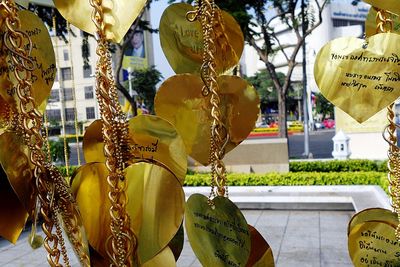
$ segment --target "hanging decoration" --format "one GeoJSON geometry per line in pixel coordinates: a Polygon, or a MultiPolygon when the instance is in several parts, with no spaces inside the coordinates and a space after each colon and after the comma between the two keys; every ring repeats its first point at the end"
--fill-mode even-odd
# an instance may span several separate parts
{"type": "MultiPolygon", "coordinates": [[[[60,255],[65,264],[70,265],[61,228],[63,227],[82,265],[89,266],[88,248],[81,223],[80,215],[68,187],[59,171],[49,163],[42,148],[44,140],[41,133],[42,123],[42,116],[38,109],[47,97],[54,79],[54,53],[51,57],[52,47],[48,33],[42,22],[33,14],[26,11],[19,11],[14,2],[8,0],[0,2],[0,8],[4,14],[4,22],[2,26],[3,39],[1,51],[5,51],[4,57],[9,59],[0,61],[7,64],[1,68],[9,70],[5,79],[11,82],[12,87],[0,89],[3,98],[7,93],[8,104],[14,112],[5,130],[6,132],[17,136],[16,142],[21,146],[26,146],[29,150],[27,156],[33,168],[26,168],[26,172],[32,171],[32,179],[18,185],[18,181],[9,180],[16,176],[7,173],[10,184],[15,186],[14,191],[24,193],[18,198],[23,200],[29,199],[29,205],[25,205],[33,208],[25,211],[31,215],[33,222],[37,221],[38,214],[35,210],[39,210],[43,220],[42,228],[45,234],[44,245],[48,253],[47,262],[52,266],[59,266],[60,255]],[[32,191],[26,192],[27,187],[32,191]]],[[[12,238],[19,234],[17,230],[12,238]]],[[[22,148],[16,151],[27,151],[22,148]]]]}

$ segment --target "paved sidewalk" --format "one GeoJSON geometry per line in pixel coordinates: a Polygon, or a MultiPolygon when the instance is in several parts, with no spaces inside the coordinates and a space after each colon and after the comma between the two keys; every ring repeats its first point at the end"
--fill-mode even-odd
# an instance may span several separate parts
{"type": "MultiPolygon", "coordinates": [[[[348,267],[352,266],[350,259],[347,252],[347,236],[346,234],[347,224],[353,213],[350,211],[307,211],[253,210],[245,210],[243,212],[249,224],[254,225],[269,243],[272,248],[277,267],[291,267],[295,266],[308,267],[328,267],[332,266],[348,267]]],[[[0,266],[8,267],[43,266],[48,266],[46,260],[46,254],[44,248],[40,248],[36,250],[32,250],[27,242],[28,232],[24,232],[15,246],[4,240],[0,240],[0,266]]],[[[183,252],[177,264],[178,267],[196,267],[201,265],[196,259],[186,238],[183,252]]],[[[69,248],[70,256],[71,266],[79,266],[78,262],[69,248]]]]}

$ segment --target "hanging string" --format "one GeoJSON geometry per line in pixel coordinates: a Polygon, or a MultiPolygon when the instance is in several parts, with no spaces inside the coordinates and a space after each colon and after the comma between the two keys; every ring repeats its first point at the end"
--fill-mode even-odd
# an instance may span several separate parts
{"type": "MultiPolygon", "coordinates": [[[[67,142],[66,132],[65,121],[65,112],[64,85],[63,78],[61,75],[61,68],[57,68],[60,86],[59,95],[61,106],[60,114],[61,116],[61,122],[63,134],[62,133],[63,143],[64,160],[65,162],[66,176],[69,177],[69,162],[67,142]]],[[[59,54],[59,46],[57,34],[56,23],[56,19],[54,15],[52,19],[53,21],[53,26],[55,37],[55,47],[56,65],[60,66],[59,63],[60,59],[59,54]]],[[[72,74],[72,70],[71,69],[71,75],[74,75],[72,74]]]]}
{"type": "Polygon", "coordinates": [[[71,69],[72,89],[73,107],[74,115],[74,119],[75,137],[76,143],[77,163],[79,167],[81,165],[80,152],[79,142],[79,138],[78,131],[79,133],[78,120],[77,114],[76,95],[76,91],[74,75],[74,65],[72,51],[72,42],[70,24],[71,23],[67,22],[68,36],[69,51],[70,57],[69,56],[71,69]]]}

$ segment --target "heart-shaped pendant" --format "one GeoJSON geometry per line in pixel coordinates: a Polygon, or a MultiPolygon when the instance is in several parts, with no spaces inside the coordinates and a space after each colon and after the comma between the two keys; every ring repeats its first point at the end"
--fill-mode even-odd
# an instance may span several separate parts
{"type": "MultiPolygon", "coordinates": [[[[21,39],[23,47],[28,50],[31,48],[31,53],[28,60],[24,60],[23,63],[29,68],[33,68],[32,77],[32,94],[37,107],[42,106],[42,110],[49,95],[55,78],[56,70],[54,49],[51,40],[48,30],[40,18],[30,11],[23,10],[18,12],[18,14],[21,24],[21,31],[32,39],[30,44],[25,38],[21,39]]],[[[16,79],[12,73],[14,68],[12,64],[9,63],[5,66],[0,66],[1,69],[4,69],[8,71],[0,72],[0,85],[4,85],[8,83],[10,85],[17,83],[16,79]]],[[[12,86],[10,87],[1,87],[0,93],[1,97],[9,103],[13,105],[15,92],[12,86]]],[[[0,38],[0,47],[6,45],[2,43],[4,38],[0,38]]],[[[12,62],[9,54],[7,57],[7,62],[12,62]]]]}
{"type": "Polygon", "coordinates": [[[379,0],[362,0],[365,2],[373,6],[374,7],[392,12],[396,14],[400,15],[400,1],[398,0],[383,0],[385,1],[379,0]]]}
{"type": "MultiPolygon", "coordinates": [[[[184,141],[186,146],[186,151],[190,156],[204,165],[208,165],[209,156],[210,128],[212,123],[210,101],[210,97],[204,97],[202,94],[203,83],[200,77],[190,74],[180,74],[169,78],[162,84],[157,93],[155,99],[155,111],[157,115],[167,120],[173,124],[184,141]]],[[[229,139],[225,149],[226,153],[233,149],[245,139],[254,127],[259,111],[259,98],[257,92],[249,83],[237,76],[224,76],[218,76],[217,80],[220,90],[219,94],[221,102],[220,104],[222,121],[226,127],[229,133],[229,139]]]]}
{"type": "Polygon", "coordinates": [[[250,254],[251,244],[249,228],[243,215],[236,205],[227,198],[221,197],[217,197],[213,199],[213,206],[209,205],[208,198],[203,195],[197,194],[192,194],[187,201],[185,216],[185,226],[191,247],[199,260],[203,266],[246,266],[250,254]]]}
{"type": "Polygon", "coordinates": [[[258,231],[252,225],[248,225],[250,231],[251,239],[251,252],[249,258],[247,262],[246,267],[274,267],[275,265],[272,250],[268,243],[258,231]]]}
{"type": "MultiPolygon", "coordinates": [[[[164,12],[160,21],[160,38],[161,46],[166,57],[173,70],[178,74],[187,73],[200,73],[200,68],[202,64],[203,44],[203,35],[200,23],[199,21],[191,22],[186,19],[186,13],[194,11],[194,7],[188,4],[182,3],[177,3],[169,6],[164,12]]],[[[218,74],[225,73],[235,67],[238,63],[244,47],[244,38],[239,25],[231,15],[224,11],[218,9],[214,19],[214,43],[216,47],[215,58],[216,70],[218,74]]]]}
{"type": "Polygon", "coordinates": [[[142,265],[140,266],[145,267],[174,267],[177,265],[176,264],[173,252],[172,251],[169,247],[167,247],[165,248],[153,258],[148,261],[142,265]]]}
{"type": "MultiPolygon", "coordinates": [[[[101,7],[104,13],[104,18],[106,37],[109,41],[120,42],[128,31],[132,24],[139,15],[146,4],[147,0],[134,0],[136,1],[124,0],[115,1],[109,0],[103,0],[101,3],[101,7]]],[[[57,9],[65,19],[75,26],[84,31],[94,35],[96,31],[95,25],[92,20],[90,15],[94,10],[89,1],[75,0],[53,0],[57,9]]]]}
{"type": "Polygon", "coordinates": [[[0,236],[11,242],[15,244],[23,229],[28,218],[28,214],[24,207],[15,193],[9,183],[6,175],[0,166],[0,236]]]}
{"type": "MultiPolygon", "coordinates": [[[[184,142],[177,132],[173,125],[167,121],[159,117],[150,115],[139,115],[129,120],[129,141],[134,158],[133,161],[141,160],[145,159],[150,160],[154,160],[168,169],[178,178],[182,185],[186,176],[187,164],[187,155],[184,142]]],[[[86,162],[105,162],[103,137],[101,132],[102,126],[101,120],[96,120],[86,129],[83,140],[83,151],[86,162]]]]}
{"type": "Polygon", "coordinates": [[[30,153],[28,147],[23,144],[23,140],[14,133],[12,132],[4,132],[0,137],[0,163],[6,175],[13,190],[21,203],[25,208],[26,212],[30,213],[33,211],[35,204],[35,197],[33,191],[34,185],[32,184],[34,167],[29,158],[30,153]]]}
{"type": "Polygon", "coordinates": [[[397,227],[398,223],[398,218],[397,214],[389,210],[380,208],[369,208],[371,209],[366,209],[359,212],[353,216],[348,225],[348,236],[352,230],[356,225],[370,221],[381,221],[393,226],[393,227],[397,227]]]}
{"type": "Polygon", "coordinates": [[[381,221],[369,221],[356,225],[350,232],[348,239],[348,246],[350,257],[355,267],[368,266],[400,266],[400,255],[399,251],[400,247],[400,242],[396,239],[395,232],[396,227],[381,221]]]}
{"type": "MultiPolygon", "coordinates": [[[[184,209],[184,194],[180,183],[171,172],[159,166],[147,163],[135,163],[125,169],[126,184],[126,192],[128,200],[126,211],[130,217],[131,227],[138,239],[138,255],[140,263],[144,263],[156,255],[167,246],[178,230],[182,221],[184,209]]],[[[104,163],[90,163],[78,169],[73,178],[72,189],[79,207],[90,245],[105,258],[107,258],[105,246],[107,239],[110,235],[110,217],[108,212],[110,205],[108,198],[109,186],[107,182],[108,172],[104,163]]]]}
{"type": "Polygon", "coordinates": [[[318,53],[315,64],[314,73],[316,82],[321,92],[328,100],[347,113],[357,121],[361,123],[392,103],[400,96],[400,58],[398,54],[398,45],[400,41],[400,35],[392,33],[382,33],[372,36],[366,40],[350,37],[339,38],[332,41],[325,45],[318,53]]]}
{"type": "MultiPolygon", "coordinates": [[[[365,22],[365,31],[366,37],[369,37],[376,34],[377,32],[377,20],[376,22],[377,15],[377,11],[376,9],[372,7],[369,11],[365,22]]],[[[391,32],[393,32],[399,34],[400,32],[400,21],[399,16],[393,13],[387,12],[386,14],[390,17],[387,17],[391,20],[393,24],[393,28],[391,32]]]]}

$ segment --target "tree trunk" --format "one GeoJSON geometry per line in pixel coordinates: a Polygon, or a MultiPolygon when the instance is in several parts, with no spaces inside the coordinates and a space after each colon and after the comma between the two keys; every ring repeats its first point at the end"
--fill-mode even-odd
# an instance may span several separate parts
{"type": "Polygon", "coordinates": [[[279,131],[279,137],[282,138],[287,138],[287,128],[286,109],[286,99],[285,94],[282,93],[282,88],[279,88],[278,93],[278,114],[279,123],[278,121],[279,131]]]}

